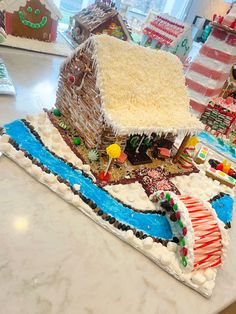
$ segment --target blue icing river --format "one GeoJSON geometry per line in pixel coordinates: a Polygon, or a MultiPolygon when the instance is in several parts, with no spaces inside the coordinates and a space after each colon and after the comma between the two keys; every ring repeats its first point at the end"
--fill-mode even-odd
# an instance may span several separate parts
{"type": "Polygon", "coordinates": [[[64,179],[70,182],[71,185],[78,184],[81,186],[80,191],[84,196],[96,203],[98,207],[102,209],[106,213],[111,215],[119,221],[146,233],[148,235],[168,240],[174,238],[168,221],[166,217],[161,215],[148,213],[147,214],[136,212],[117,201],[105,191],[103,189],[92,183],[91,179],[85,177],[81,171],[75,170],[59,159],[51,154],[30,132],[23,122],[19,120],[13,122],[4,126],[8,135],[17,142],[20,147],[25,150],[47,167],[50,170],[56,173],[64,179]]]}
{"type": "Polygon", "coordinates": [[[236,160],[236,151],[228,145],[226,143],[220,142],[217,138],[206,132],[200,132],[202,133],[198,134],[199,139],[206,144],[208,144],[213,148],[227,157],[233,159],[235,162],[236,160]]]}
{"type": "Polygon", "coordinates": [[[214,208],[219,219],[225,223],[230,222],[232,221],[232,217],[233,211],[234,202],[233,198],[226,194],[226,195],[211,202],[212,207],[214,208]]]}

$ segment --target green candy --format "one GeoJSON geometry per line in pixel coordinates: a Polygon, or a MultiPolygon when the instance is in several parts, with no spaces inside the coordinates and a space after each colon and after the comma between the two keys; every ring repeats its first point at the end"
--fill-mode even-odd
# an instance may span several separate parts
{"type": "Polygon", "coordinates": [[[187,266],[187,260],[185,256],[183,256],[181,260],[182,265],[185,267],[187,266]]]}
{"type": "Polygon", "coordinates": [[[186,243],[185,242],[185,238],[183,236],[180,241],[180,245],[183,247],[184,247],[186,243]]]}
{"type": "Polygon", "coordinates": [[[180,228],[183,228],[183,222],[180,220],[178,220],[178,225],[179,223],[180,228]]]}
{"type": "Polygon", "coordinates": [[[78,137],[74,137],[74,140],[73,141],[75,145],[80,145],[81,143],[81,139],[78,137]]]}
{"type": "Polygon", "coordinates": [[[60,113],[59,108],[58,110],[57,108],[53,110],[53,114],[56,116],[60,117],[61,115],[61,111],[60,113]]]}
{"type": "Polygon", "coordinates": [[[174,211],[177,211],[178,210],[178,206],[179,205],[175,204],[173,206],[174,211]]]}
{"type": "Polygon", "coordinates": [[[165,196],[167,201],[170,201],[171,196],[170,195],[168,192],[165,196]]]}

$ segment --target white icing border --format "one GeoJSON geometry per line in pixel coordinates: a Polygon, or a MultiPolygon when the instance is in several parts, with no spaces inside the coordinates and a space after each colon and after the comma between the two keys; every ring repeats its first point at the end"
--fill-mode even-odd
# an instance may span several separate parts
{"type": "Polygon", "coordinates": [[[8,157],[20,166],[28,173],[50,189],[67,202],[71,204],[80,210],[98,224],[135,248],[150,259],[156,264],[171,275],[186,285],[195,290],[205,297],[209,298],[212,294],[215,285],[215,281],[217,270],[215,269],[208,269],[204,272],[199,270],[193,271],[195,272],[184,273],[179,265],[179,261],[175,251],[176,247],[174,243],[170,242],[168,243],[167,248],[159,243],[154,243],[148,238],[141,240],[134,236],[133,232],[130,230],[126,231],[122,231],[116,228],[96,215],[88,205],[84,203],[78,195],[74,195],[68,186],[63,183],[59,183],[53,174],[44,173],[41,168],[33,164],[29,158],[25,157],[22,151],[17,151],[9,142],[9,135],[4,135],[0,137],[0,150],[8,157]]]}

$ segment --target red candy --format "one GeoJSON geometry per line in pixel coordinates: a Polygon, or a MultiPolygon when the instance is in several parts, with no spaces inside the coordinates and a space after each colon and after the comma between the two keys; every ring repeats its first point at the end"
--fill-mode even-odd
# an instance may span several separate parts
{"type": "Polygon", "coordinates": [[[181,214],[178,210],[176,213],[176,218],[179,220],[181,216],[181,214]]]}
{"type": "Polygon", "coordinates": [[[72,85],[75,81],[75,76],[71,75],[70,75],[68,79],[71,84],[72,82],[72,85]]]}
{"type": "Polygon", "coordinates": [[[187,256],[188,250],[187,248],[183,247],[181,250],[181,255],[183,256],[187,256]]]}
{"type": "Polygon", "coordinates": [[[161,198],[163,199],[165,195],[164,192],[161,192],[160,195],[161,198]]]}
{"type": "Polygon", "coordinates": [[[169,203],[171,206],[174,205],[174,200],[171,198],[169,202],[169,203]]]}
{"type": "Polygon", "coordinates": [[[100,172],[98,176],[101,181],[106,181],[107,183],[110,179],[110,175],[107,171],[106,175],[104,172],[100,172]]]}
{"type": "Polygon", "coordinates": [[[234,170],[233,169],[229,169],[228,174],[230,176],[234,175],[234,170]]]}
{"type": "Polygon", "coordinates": [[[183,226],[182,231],[183,236],[185,236],[187,233],[187,229],[188,228],[184,227],[183,226]]]}
{"type": "Polygon", "coordinates": [[[216,166],[216,170],[218,170],[222,171],[223,169],[223,164],[219,164],[216,166]]]}

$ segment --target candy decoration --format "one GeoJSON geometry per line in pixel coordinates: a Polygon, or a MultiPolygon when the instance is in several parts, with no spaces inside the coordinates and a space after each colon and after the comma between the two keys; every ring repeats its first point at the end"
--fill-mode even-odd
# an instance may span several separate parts
{"type": "Polygon", "coordinates": [[[122,151],[120,146],[119,145],[114,143],[114,144],[109,145],[106,149],[106,151],[109,157],[109,159],[105,172],[100,172],[99,174],[99,178],[104,181],[108,181],[110,178],[110,174],[109,176],[108,171],[111,165],[113,159],[119,158],[121,154],[122,151]]]}
{"type": "Polygon", "coordinates": [[[187,233],[187,229],[188,228],[184,227],[183,226],[182,231],[183,236],[185,236],[187,233]]]}
{"type": "Polygon", "coordinates": [[[109,158],[116,159],[114,158],[119,158],[121,154],[121,147],[117,144],[113,144],[109,145],[106,149],[107,155],[108,153],[109,158]]]}
{"type": "Polygon", "coordinates": [[[192,168],[192,164],[195,150],[196,144],[197,146],[198,141],[197,137],[193,137],[189,139],[185,148],[184,149],[183,153],[181,154],[179,159],[178,162],[183,168],[188,169],[192,168]]]}
{"type": "Polygon", "coordinates": [[[101,181],[109,182],[108,181],[110,180],[110,175],[107,171],[106,175],[104,172],[100,172],[98,176],[101,181]]]}
{"type": "Polygon", "coordinates": [[[176,213],[176,218],[179,220],[181,216],[181,214],[178,210],[176,213]]]}
{"type": "MultiPolygon", "coordinates": [[[[41,22],[39,23],[33,23],[25,19],[24,14],[22,11],[19,11],[18,14],[21,22],[26,26],[31,27],[29,28],[39,29],[43,28],[46,24],[48,19],[47,18],[46,16],[43,16],[41,22]]],[[[31,9],[32,11],[32,8],[31,9]]]]}
{"type": "Polygon", "coordinates": [[[56,109],[53,110],[53,114],[58,117],[62,116],[61,115],[61,114],[60,110],[56,108],[56,109]]]}
{"type": "Polygon", "coordinates": [[[67,125],[63,122],[60,122],[59,125],[62,129],[66,130],[67,129],[67,125]]]}
{"type": "Polygon", "coordinates": [[[183,222],[180,220],[178,220],[178,225],[181,227],[179,228],[183,228],[183,222]]]}
{"type": "Polygon", "coordinates": [[[88,157],[91,162],[96,161],[98,161],[99,157],[99,154],[97,150],[95,149],[93,149],[89,151],[88,156],[88,157]]]}
{"type": "Polygon", "coordinates": [[[166,195],[166,200],[169,201],[170,201],[170,194],[168,192],[166,195]]]}
{"type": "MultiPolygon", "coordinates": [[[[192,197],[188,196],[178,196],[185,206],[188,211],[189,215],[194,231],[194,236],[195,240],[194,247],[194,268],[203,268],[216,267],[221,264],[222,250],[223,246],[221,240],[221,233],[217,221],[211,212],[205,206],[205,205],[198,200],[192,197]]],[[[181,254],[186,252],[182,250],[186,247],[182,237],[180,241],[181,247],[182,245],[181,254]]],[[[185,262],[185,259],[182,258],[181,263],[185,262]]],[[[182,231],[183,234],[183,228],[182,231]]]]}
{"type": "Polygon", "coordinates": [[[187,265],[187,260],[185,256],[182,256],[181,262],[184,267],[188,266],[187,265]]]}
{"type": "Polygon", "coordinates": [[[185,238],[183,236],[180,241],[181,246],[184,247],[186,243],[185,240],[185,238]]]}
{"type": "Polygon", "coordinates": [[[183,247],[181,250],[181,255],[183,256],[187,256],[188,250],[187,248],[183,247]]]}
{"type": "Polygon", "coordinates": [[[69,83],[74,84],[75,82],[75,76],[74,75],[70,75],[68,78],[69,83]]]}
{"type": "Polygon", "coordinates": [[[179,205],[175,204],[173,206],[174,211],[177,211],[178,210],[178,206],[179,205]]]}
{"type": "Polygon", "coordinates": [[[78,137],[74,137],[73,142],[76,146],[80,145],[81,143],[81,139],[78,137]]]}

